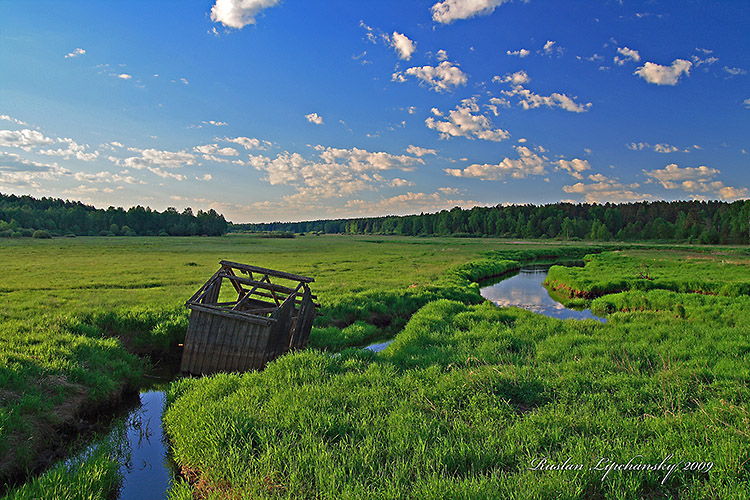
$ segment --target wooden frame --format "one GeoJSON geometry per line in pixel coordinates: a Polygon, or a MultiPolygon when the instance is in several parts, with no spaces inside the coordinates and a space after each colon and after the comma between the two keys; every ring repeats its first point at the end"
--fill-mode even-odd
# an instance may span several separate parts
{"type": "Polygon", "coordinates": [[[209,374],[221,371],[238,372],[261,369],[270,361],[289,350],[304,348],[307,343],[318,304],[312,301],[317,298],[308,287],[315,279],[290,273],[222,260],[219,269],[185,304],[192,310],[182,355],[181,372],[193,374],[209,374]],[[223,282],[229,282],[237,299],[219,301],[223,282]]]}

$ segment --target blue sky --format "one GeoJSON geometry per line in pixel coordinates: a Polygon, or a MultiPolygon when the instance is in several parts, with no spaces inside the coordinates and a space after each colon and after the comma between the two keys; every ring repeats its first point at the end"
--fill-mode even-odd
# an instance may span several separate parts
{"type": "Polygon", "coordinates": [[[490,0],[370,1],[232,0],[165,2],[1,0],[0,5],[0,192],[81,200],[105,208],[111,205],[216,209],[235,222],[282,221],[427,212],[446,208],[513,203],[590,202],[691,199],[734,200],[750,196],[747,170],[750,160],[750,3],[743,1],[490,0]]]}

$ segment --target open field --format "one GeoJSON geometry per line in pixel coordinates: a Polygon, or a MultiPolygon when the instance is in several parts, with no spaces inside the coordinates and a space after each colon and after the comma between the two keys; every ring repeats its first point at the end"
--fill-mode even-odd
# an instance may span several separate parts
{"type": "MultiPolygon", "coordinates": [[[[82,427],[81,421],[120,401],[124,393],[136,390],[148,362],[129,353],[164,355],[184,337],[188,314],[182,303],[215,271],[222,257],[316,277],[313,288],[323,307],[310,343],[322,348],[339,349],[395,333],[422,304],[444,296],[479,301],[476,290],[460,290],[450,285],[454,276],[445,272],[486,252],[506,248],[543,248],[539,244],[511,245],[494,240],[437,239],[312,236],[278,240],[239,235],[219,238],[61,238],[49,240],[1,240],[0,257],[5,271],[0,282],[0,360],[0,394],[3,400],[0,409],[0,476],[1,481],[47,464],[48,457],[60,451],[61,435],[75,435],[82,427]]],[[[497,272],[505,271],[508,265],[498,264],[497,272]]]]}
{"type": "MultiPolygon", "coordinates": [[[[609,315],[609,323],[561,321],[482,303],[475,280],[517,268],[520,261],[579,258],[602,247],[512,243],[489,239],[317,236],[282,239],[231,236],[220,238],[84,238],[1,242],[0,259],[10,265],[0,284],[3,305],[1,450],[13,451],[24,466],[32,466],[53,447],[63,410],[75,420],[138,386],[148,360],[129,353],[167,353],[184,336],[187,314],[182,304],[217,268],[222,258],[314,276],[313,289],[323,306],[311,336],[311,351],[284,356],[260,373],[181,380],[172,385],[165,422],[178,464],[203,494],[235,498],[435,498],[644,498],[735,498],[748,479],[747,411],[750,344],[747,338],[749,300],[740,287],[733,298],[660,290],[633,290],[593,300],[593,310],[609,315]],[[676,471],[665,480],[658,472],[611,472],[603,482],[604,471],[558,472],[526,470],[538,459],[596,465],[595,456],[621,462],[642,454],[642,463],[659,462],[671,453],[676,461],[712,461],[711,471],[676,471]],[[346,348],[395,334],[397,339],[381,355],[346,348]],[[17,442],[47,443],[19,448],[17,442]]],[[[730,261],[747,259],[743,249],[696,253],[702,266],[674,265],[693,251],[626,250],[625,254],[650,259],[648,270],[659,284],[680,268],[680,281],[710,277],[719,290],[743,280],[741,273],[722,271],[730,261]]],[[[110,454],[96,455],[73,472],[52,471],[18,493],[19,498],[41,496],[63,498],[87,484],[116,484],[110,454]]],[[[611,266],[609,274],[590,274],[615,282],[644,266],[631,262],[611,266]]],[[[173,487],[172,498],[190,498],[193,488],[185,481],[173,487]]],[[[590,265],[619,258],[620,252],[591,257],[590,265]]]]}

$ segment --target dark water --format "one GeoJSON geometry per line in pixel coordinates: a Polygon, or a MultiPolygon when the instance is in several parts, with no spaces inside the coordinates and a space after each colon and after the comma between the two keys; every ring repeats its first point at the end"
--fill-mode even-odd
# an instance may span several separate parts
{"type": "Polygon", "coordinates": [[[166,492],[174,478],[174,474],[165,439],[163,435],[161,419],[165,401],[165,391],[153,390],[140,393],[140,406],[132,410],[126,421],[126,438],[127,444],[120,469],[122,484],[117,498],[121,500],[154,499],[165,499],[166,492]]]}
{"type": "Polygon", "coordinates": [[[594,315],[589,309],[581,310],[570,309],[551,297],[548,291],[542,284],[547,276],[549,266],[529,266],[521,269],[518,274],[481,288],[480,292],[483,297],[502,307],[514,306],[532,311],[539,314],[560,319],[595,319],[602,322],[607,320],[594,315]]]}

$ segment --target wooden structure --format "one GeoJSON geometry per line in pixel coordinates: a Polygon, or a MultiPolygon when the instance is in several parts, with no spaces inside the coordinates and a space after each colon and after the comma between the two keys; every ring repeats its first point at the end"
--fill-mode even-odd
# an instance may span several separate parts
{"type": "Polygon", "coordinates": [[[318,305],[312,301],[317,297],[312,295],[309,286],[313,278],[222,260],[220,269],[185,303],[191,310],[188,329],[182,354],[181,371],[192,374],[209,374],[222,371],[237,372],[262,369],[269,361],[290,350],[303,348],[307,343],[318,305]]]}

